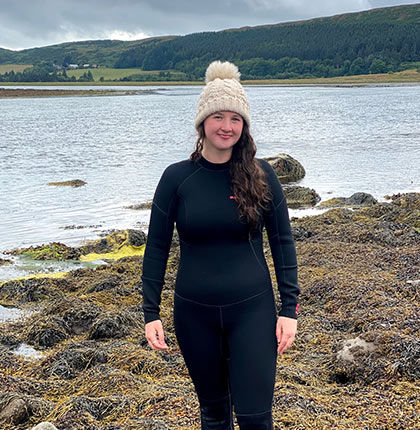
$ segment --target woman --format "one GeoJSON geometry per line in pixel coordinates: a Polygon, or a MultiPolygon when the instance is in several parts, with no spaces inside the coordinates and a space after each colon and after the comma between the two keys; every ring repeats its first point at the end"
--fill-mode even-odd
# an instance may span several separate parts
{"type": "Polygon", "coordinates": [[[256,148],[249,131],[250,121],[249,101],[239,80],[240,75],[236,66],[230,63],[217,61],[210,64],[206,72],[206,84],[200,96],[195,121],[198,137],[195,150],[188,159],[169,165],[163,173],[154,196],[143,264],[143,308],[145,316],[145,334],[151,349],[167,350],[159,311],[162,287],[175,221],[179,235],[181,254],[174,292],[174,323],[176,336],[200,403],[202,429],[233,429],[232,405],[241,430],[272,429],[272,408],[277,354],[282,354],[293,342],[296,330],[298,285],[296,255],[285,198],[277,176],[268,162],[255,158],[256,148]],[[263,252],[262,229],[265,224],[269,240],[282,304],[277,316],[270,274],[263,252]]]}

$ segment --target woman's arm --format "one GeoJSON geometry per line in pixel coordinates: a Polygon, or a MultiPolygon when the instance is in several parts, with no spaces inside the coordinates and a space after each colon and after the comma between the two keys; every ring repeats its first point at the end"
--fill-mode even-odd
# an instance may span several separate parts
{"type": "Polygon", "coordinates": [[[272,166],[266,160],[261,160],[263,169],[266,173],[266,178],[271,190],[272,196],[269,210],[264,212],[264,221],[266,228],[274,264],[277,282],[282,304],[279,313],[281,317],[297,318],[298,303],[297,298],[300,291],[298,283],[297,272],[297,261],[293,235],[292,235],[286,200],[281,184],[272,166]]]}
{"type": "Polygon", "coordinates": [[[144,313],[145,324],[159,319],[161,295],[167,263],[170,248],[173,234],[176,202],[176,182],[173,178],[171,165],[165,169],[161,177],[154,194],[147,239],[143,262],[142,276],[141,276],[143,287],[143,303],[142,308],[144,313]]]}

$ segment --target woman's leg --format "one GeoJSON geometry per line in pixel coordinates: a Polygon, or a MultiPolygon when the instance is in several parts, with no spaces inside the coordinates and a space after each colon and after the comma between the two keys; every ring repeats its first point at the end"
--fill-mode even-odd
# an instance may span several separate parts
{"type": "Polygon", "coordinates": [[[241,430],[272,430],[272,405],[276,372],[277,348],[276,329],[277,317],[273,292],[271,288],[265,292],[238,304],[222,307],[222,314],[223,326],[227,336],[230,357],[229,364],[230,382],[235,412],[239,426],[241,430]]]}
{"type": "Polygon", "coordinates": [[[200,404],[202,430],[233,430],[232,404],[229,384],[226,345],[221,324],[221,314],[220,307],[201,305],[183,298],[175,294],[174,299],[174,325],[178,342],[190,375],[195,387],[200,404]]]}

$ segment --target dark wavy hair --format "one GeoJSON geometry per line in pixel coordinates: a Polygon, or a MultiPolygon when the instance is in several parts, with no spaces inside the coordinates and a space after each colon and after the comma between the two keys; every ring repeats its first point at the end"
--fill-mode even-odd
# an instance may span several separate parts
{"type": "MultiPolygon", "coordinates": [[[[231,183],[233,192],[236,197],[239,213],[239,218],[246,221],[248,228],[249,237],[261,221],[261,211],[267,210],[271,195],[269,187],[265,178],[265,172],[255,158],[256,150],[256,146],[246,121],[244,121],[241,136],[237,143],[233,147],[230,166],[231,183]]],[[[195,149],[190,156],[190,160],[196,161],[200,158],[203,147],[205,135],[203,122],[198,128],[198,137],[195,145],[195,149]]]]}

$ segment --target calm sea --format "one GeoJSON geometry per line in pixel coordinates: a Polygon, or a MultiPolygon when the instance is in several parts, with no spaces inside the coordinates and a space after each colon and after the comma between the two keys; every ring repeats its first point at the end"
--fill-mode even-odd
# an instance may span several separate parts
{"type": "MultiPolygon", "coordinates": [[[[129,96],[10,99],[0,99],[0,251],[13,248],[57,241],[75,245],[85,239],[97,237],[100,232],[116,228],[138,227],[149,220],[149,212],[129,210],[123,207],[150,200],[163,169],[173,162],[187,158],[192,151],[195,139],[193,119],[201,87],[152,87],[154,93],[129,96]],[[79,188],[46,186],[49,181],[76,179],[86,180],[87,185],[79,188]],[[73,225],[78,229],[64,229],[73,225]]],[[[420,190],[420,86],[346,88],[253,86],[246,88],[251,104],[253,134],[258,147],[258,157],[287,153],[299,160],[308,173],[300,185],[313,188],[325,199],[365,190],[382,201],[385,194],[420,190]]]]}

